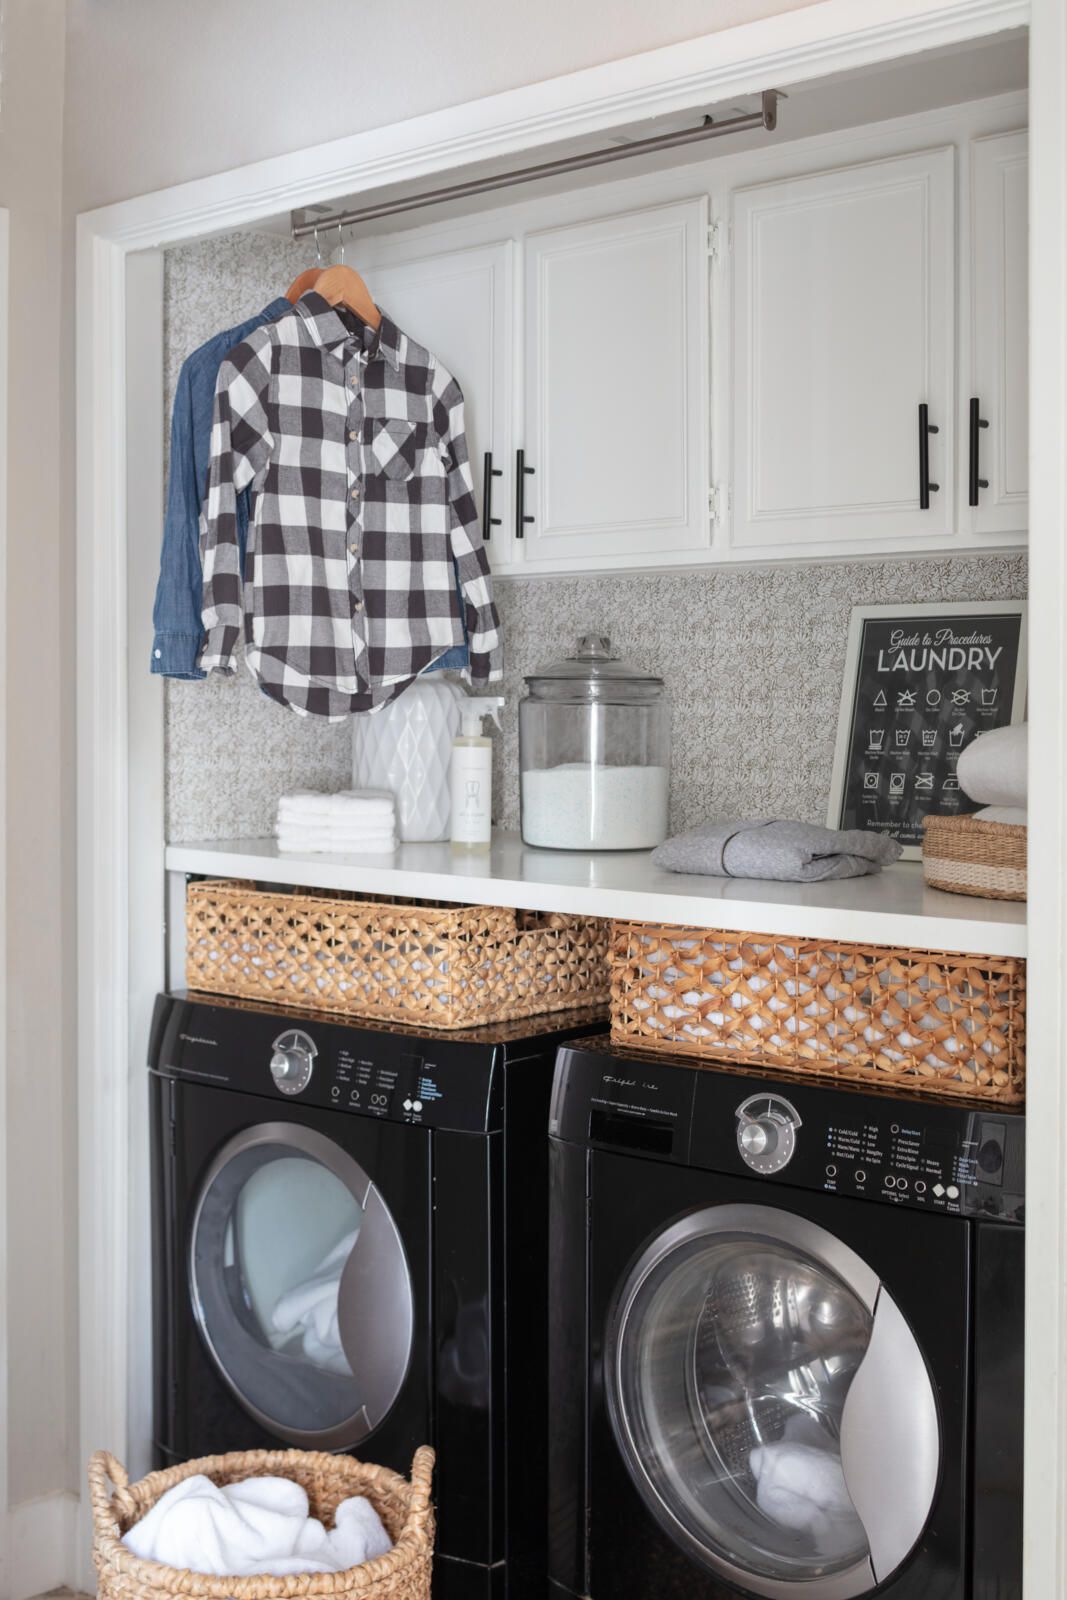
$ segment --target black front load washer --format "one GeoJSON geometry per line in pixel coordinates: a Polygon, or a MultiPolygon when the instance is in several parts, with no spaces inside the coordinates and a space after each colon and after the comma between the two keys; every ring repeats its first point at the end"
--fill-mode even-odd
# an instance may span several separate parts
{"type": "Polygon", "coordinates": [[[596,1010],[435,1036],[415,1029],[358,1024],[178,993],[158,997],[149,1060],[153,1149],[155,1442],[160,1464],[233,1449],[286,1446],[351,1452],[406,1473],[416,1447],[427,1441],[437,1448],[435,1600],[519,1600],[544,1594],[546,1400],[547,1111],[557,1045],[604,1024],[596,1010]]]}
{"type": "Polygon", "coordinates": [[[589,1041],[561,1049],[551,1111],[550,1389],[555,1422],[550,1445],[550,1592],[599,1600],[678,1596],[690,1600],[862,1600],[1021,1600],[1024,1118],[1011,1110],[823,1086],[801,1079],[696,1067],[589,1041]]]}

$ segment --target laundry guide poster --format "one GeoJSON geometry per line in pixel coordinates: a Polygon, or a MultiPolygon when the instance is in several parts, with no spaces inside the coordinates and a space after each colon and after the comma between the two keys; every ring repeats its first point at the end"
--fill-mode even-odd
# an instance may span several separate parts
{"type": "Polygon", "coordinates": [[[960,753],[980,733],[1021,720],[1025,716],[1026,604],[1022,601],[854,607],[851,616],[828,820],[830,826],[883,833],[899,840],[913,859],[921,854],[922,818],[929,813],[963,814],[979,809],[959,788],[956,768],[960,753]]]}

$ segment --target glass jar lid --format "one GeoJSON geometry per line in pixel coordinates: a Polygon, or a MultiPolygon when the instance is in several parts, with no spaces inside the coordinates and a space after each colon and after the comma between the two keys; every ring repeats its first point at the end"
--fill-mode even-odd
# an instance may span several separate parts
{"type": "Polygon", "coordinates": [[[580,637],[574,655],[550,664],[526,677],[531,695],[536,698],[578,701],[586,700],[647,702],[661,697],[664,689],[664,679],[625,662],[612,652],[610,639],[604,635],[588,634],[580,637]]]}

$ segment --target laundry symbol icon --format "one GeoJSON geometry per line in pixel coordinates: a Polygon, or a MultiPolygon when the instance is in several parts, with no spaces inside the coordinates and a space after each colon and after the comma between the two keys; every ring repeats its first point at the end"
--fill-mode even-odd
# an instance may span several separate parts
{"type": "Polygon", "coordinates": [[[951,698],[953,705],[958,708],[964,707],[970,704],[971,700],[971,694],[969,690],[961,688],[953,690],[951,698]]]}
{"type": "Polygon", "coordinates": [[[891,774],[890,778],[889,791],[891,795],[898,795],[904,793],[905,781],[905,774],[901,772],[891,774]]]}
{"type": "Polygon", "coordinates": [[[898,691],[896,703],[897,709],[914,709],[916,701],[916,691],[911,689],[906,689],[898,691]]]}
{"type": "Polygon", "coordinates": [[[880,689],[875,697],[873,701],[873,706],[878,709],[885,709],[887,706],[887,698],[884,689],[880,689]]]}
{"type": "Polygon", "coordinates": [[[931,791],[934,786],[934,775],[931,773],[921,773],[916,775],[915,782],[915,787],[916,791],[931,791]]]}
{"type": "Polygon", "coordinates": [[[942,693],[940,689],[932,688],[927,691],[925,699],[927,707],[934,709],[940,706],[942,699],[942,693]]]}

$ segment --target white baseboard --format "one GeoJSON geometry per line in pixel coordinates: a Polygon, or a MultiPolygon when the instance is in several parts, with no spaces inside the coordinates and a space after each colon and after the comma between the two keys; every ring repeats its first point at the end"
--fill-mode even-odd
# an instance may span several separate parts
{"type": "Polygon", "coordinates": [[[62,1493],[27,1501],[12,1507],[8,1513],[7,1542],[8,1591],[2,1600],[28,1600],[59,1587],[77,1587],[75,1543],[79,1503],[74,1495],[62,1493]]]}

